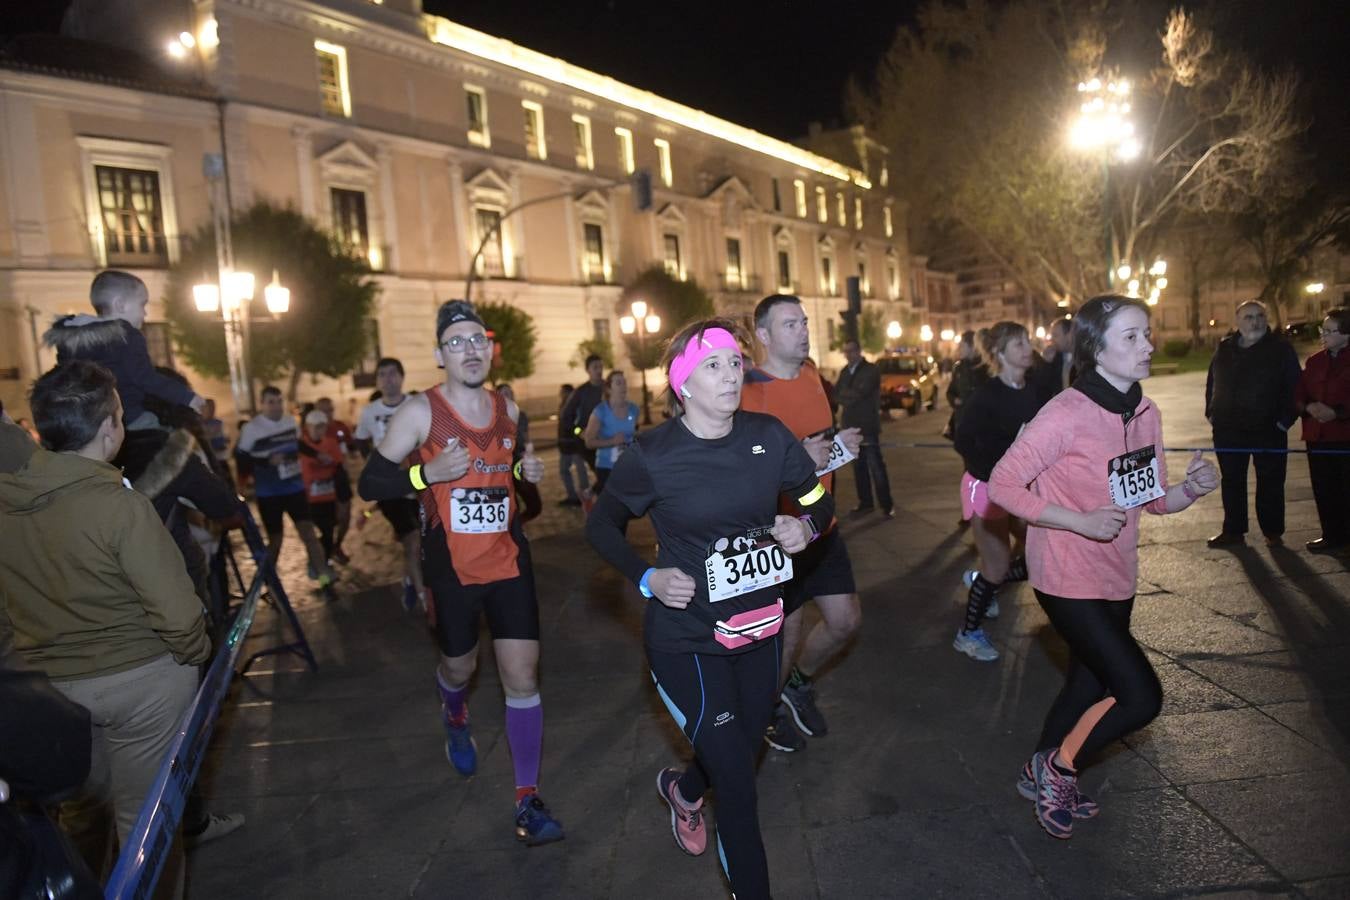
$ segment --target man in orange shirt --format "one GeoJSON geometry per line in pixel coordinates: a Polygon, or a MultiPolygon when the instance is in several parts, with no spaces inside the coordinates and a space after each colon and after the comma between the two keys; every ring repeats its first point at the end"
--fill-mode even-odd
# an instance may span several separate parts
{"type": "MultiPolygon", "coordinates": [[[[812,676],[852,638],[860,625],[860,608],[850,558],[835,523],[793,561],[797,573],[788,588],[781,663],[781,702],[765,738],[771,747],[789,753],[806,747],[799,731],[809,736],[824,736],[828,727],[815,702],[812,676]],[[808,599],[815,599],[822,618],[803,640],[800,609],[808,599]]],[[[774,415],[798,438],[819,469],[827,467],[836,435],[832,435],[833,413],[818,371],[810,359],[809,323],[798,297],[775,294],[763,299],[755,309],[755,332],[766,354],[760,365],[747,372],[742,392],[741,409],[774,415]]],[[[852,427],[838,432],[837,437],[849,455],[856,457],[861,440],[860,430],[852,427]]],[[[801,515],[789,498],[782,499],[786,514],[801,515]]],[[[832,474],[821,475],[822,486],[832,491],[832,474]]]]}
{"type": "Polygon", "coordinates": [[[470,731],[467,703],[469,684],[477,665],[480,621],[487,619],[500,680],[506,697],[505,732],[515,774],[515,826],[517,838],[531,846],[562,840],[564,831],[538,794],[543,725],[542,704],[538,686],[539,611],[531,560],[512,486],[515,480],[540,481],[544,466],[529,443],[519,446],[517,405],[485,387],[494,345],[473,305],[454,299],[441,305],[436,318],[436,361],[445,371],[445,381],[400,403],[363,472],[358,487],[366,500],[394,499],[414,489],[423,507],[422,567],[435,609],[435,626],[442,657],[436,673],[449,762],[466,778],[477,772],[477,750],[470,731]],[[404,470],[400,463],[416,452],[419,462],[404,470]]]}

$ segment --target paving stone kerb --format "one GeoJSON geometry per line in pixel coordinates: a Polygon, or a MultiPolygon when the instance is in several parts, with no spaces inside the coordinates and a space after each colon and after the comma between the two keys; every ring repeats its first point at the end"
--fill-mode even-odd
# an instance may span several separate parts
{"type": "MultiPolygon", "coordinates": [[[[1350,826],[1342,812],[1350,793],[1350,691],[1345,666],[1350,625],[1350,577],[1344,561],[1306,555],[1300,548],[1318,533],[1303,458],[1290,460],[1288,487],[1289,550],[1211,551],[1203,543],[1223,518],[1216,494],[1179,517],[1145,517],[1137,630],[1164,682],[1168,702],[1156,724],[1109,750],[1083,777],[1104,810],[1065,844],[1043,835],[1013,784],[1059,683],[1065,653],[1025,585],[1004,592],[991,635],[1005,655],[995,664],[975,663],[949,648],[961,604],[960,573],[974,558],[968,534],[957,530],[959,461],[949,449],[886,449],[899,515],[843,522],[863,595],[864,627],[855,647],[819,683],[831,733],[800,754],[766,756],[759,777],[761,815],[777,897],[1010,897],[1163,896],[1250,891],[1289,896],[1350,896],[1350,826]]],[[[653,784],[657,770],[689,753],[653,692],[640,647],[640,599],[584,545],[579,512],[554,506],[561,495],[553,456],[544,492],[546,515],[530,527],[543,618],[542,684],[546,721],[542,792],[569,831],[563,843],[531,851],[516,845],[511,825],[511,767],[502,732],[502,696],[488,643],[469,705],[481,753],[480,775],[465,782],[445,762],[432,675],[437,653],[419,617],[402,614],[397,598],[398,554],[378,514],[348,541],[354,559],[336,605],[324,605],[305,591],[299,542],[290,540],[283,566],[322,669],[313,675],[288,658],[261,664],[246,688],[236,684],[203,777],[212,808],[246,813],[246,828],[192,854],[190,897],[286,897],[725,897],[715,854],[688,859],[675,848],[653,784]]],[[[1207,444],[1201,374],[1158,378],[1145,386],[1161,406],[1169,445],[1207,444]]],[[[883,439],[894,444],[936,441],[946,409],[886,424],[883,439]]],[[[839,478],[842,510],[855,504],[851,476],[839,478]]],[[[262,643],[277,621],[266,611],[250,643],[262,643]]],[[[650,553],[651,531],[640,523],[630,537],[650,553]]]]}

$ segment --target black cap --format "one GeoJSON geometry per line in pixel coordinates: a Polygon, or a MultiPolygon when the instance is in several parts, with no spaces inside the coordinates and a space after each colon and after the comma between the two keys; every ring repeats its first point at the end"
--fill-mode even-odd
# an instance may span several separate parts
{"type": "Polygon", "coordinates": [[[449,300],[442,304],[438,311],[436,325],[436,338],[439,343],[444,332],[450,326],[466,321],[474,322],[486,329],[486,325],[477,313],[474,307],[470,302],[462,300],[449,300]]]}

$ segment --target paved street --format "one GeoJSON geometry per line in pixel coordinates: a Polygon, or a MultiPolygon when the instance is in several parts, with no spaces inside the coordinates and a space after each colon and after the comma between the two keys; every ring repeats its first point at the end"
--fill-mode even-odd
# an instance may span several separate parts
{"type": "MultiPolygon", "coordinates": [[[[1001,592],[1002,617],[989,628],[1004,657],[993,665],[974,662],[950,648],[964,596],[959,574],[975,558],[968,534],[956,529],[960,466],[954,451],[893,446],[886,454],[898,503],[897,518],[844,521],[864,603],[864,630],[851,652],[818,685],[832,731],[800,754],[766,756],[759,777],[762,821],[778,900],[859,897],[1350,897],[1350,674],[1350,575],[1344,561],[1308,555],[1301,545],[1319,534],[1302,456],[1289,465],[1287,551],[1206,549],[1222,518],[1217,493],[1177,517],[1145,517],[1135,629],[1159,671],[1167,695],[1161,718],[1086,770],[1082,784],[1104,810],[1063,843],[1044,835],[1013,785],[1058,686],[1066,654],[1025,585],[1001,592]]],[[[651,686],[640,646],[640,599],[583,544],[579,511],[557,508],[556,456],[551,456],[544,517],[530,526],[543,620],[542,688],[546,717],[542,794],[567,827],[567,841],[533,850],[517,845],[513,835],[511,766],[502,730],[502,698],[488,643],[470,704],[480,753],[480,774],[466,782],[446,763],[432,674],[437,652],[419,616],[404,615],[397,599],[398,559],[379,515],[347,541],[354,558],[338,603],[326,606],[303,590],[292,538],[286,564],[299,613],[322,666],[316,675],[288,656],[264,660],[232,693],[202,778],[213,809],[246,813],[246,828],[193,854],[188,895],[193,898],[713,898],[727,897],[714,852],[695,859],[678,852],[653,785],[657,770],[688,752],[651,686]]],[[[1161,405],[1170,446],[1210,443],[1201,414],[1204,373],[1147,381],[1146,389],[1161,405]]],[[[894,444],[938,441],[946,410],[889,423],[883,437],[894,444]]],[[[250,644],[267,642],[277,620],[264,610],[250,644]]],[[[844,474],[839,506],[853,506],[852,478],[844,474]]],[[[629,536],[651,543],[644,521],[629,536]]],[[[1168,454],[1175,472],[1187,454],[1168,454]]]]}

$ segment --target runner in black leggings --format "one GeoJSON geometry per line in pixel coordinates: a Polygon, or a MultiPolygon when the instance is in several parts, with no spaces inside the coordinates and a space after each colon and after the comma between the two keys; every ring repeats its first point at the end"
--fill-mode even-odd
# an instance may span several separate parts
{"type": "Polygon", "coordinates": [[[1071,661],[1066,683],[1047,717],[1040,742],[1018,781],[1018,791],[1033,802],[1038,821],[1053,838],[1070,838],[1074,819],[1094,816],[1098,807],[1077,791],[1077,770],[1095,751],[1152,721],[1161,707],[1161,687],[1146,657],[1128,630],[1137,579],[1138,526],[1141,507],[1155,514],[1178,512],[1218,486],[1218,472],[1197,452],[1188,465],[1183,483],[1168,485],[1163,455],[1161,420],[1157,407],[1143,395],[1138,382],[1149,375],[1151,350],[1148,308],[1141,300],[1109,295],[1091,299],[1078,314],[1075,359],[1085,368],[1072,387],[1049,401],[994,468],[989,480],[990,500],[1029,522],[1027,545],[1028,577],[1045,612],[1070,649],[1071,661]]]}
{"type": "Polygon", "coordinates": [[[758,823],[754,761],[778,691],[779,634],[783,619],[783,588],[791,576],[791,554],[804,549],[832,520],[833,502],[814,474],[815,464],[792,434],[774,417],[739,411],[743,354],[732,324],[714,319],[689,326],[673,338],[665,365],[677,406],[675,418],[647,432],[618,459],[587,525],[587,536],[602,556],[632,580],[647,598],[643,640],[659,695],[693,746],[696,760],[684,773],[664,768],[657,777],[658,792],[669,807],[676,845],[693,856],[707,849],[700,806],[709,785],[718,791],[718,850],[735,898],[750,900],[769,897],[768,867],[758,823]],[[623,540],[623,528],[631,518],[650,514],[658,539],[657,561],[652,567],[623,540]],[[796,498],[806,513],[799,518],[776,514],[780,492],[796,498]]]}
{"type": "Polygon", "coordinates": [[[993,377],[979,385],[966,401],[956,430],[955,445],[966,467],[961,482],[962,516],[971,520],[973,537],[979,556],[979,568],[967,572],[963,580],[968,589],[962,623],[953,641],[954,649],[980,661],[994,661],[1000,655],[983,631],[982,620],[998,618],[997,589],[1004,583],[1027,579],[1024,551],[1026,524],[988,500],[987,483],[992,469],[1024,427],[1039,411],[1043,399],[1026,377],[1034,355],[1025,326],[1006,320],[989,328],[982,352],[993,377]]]}

